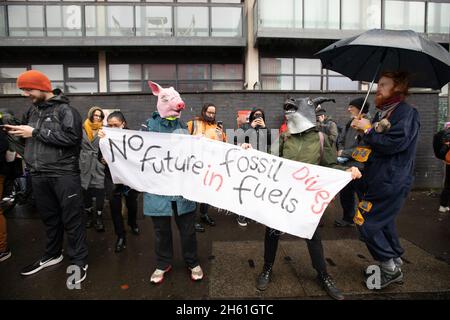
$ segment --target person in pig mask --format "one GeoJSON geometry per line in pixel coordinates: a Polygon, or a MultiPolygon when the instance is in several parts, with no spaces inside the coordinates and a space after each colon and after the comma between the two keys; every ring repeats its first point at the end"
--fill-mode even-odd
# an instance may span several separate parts
{"type": "MultiPolygon", "coordinates": [[[[183,258],[190,271],[191,280],[198,281],[203,278],[203,272],[198,260],[196,235],[194,227],[195,219],[196,203],[188,200],[180,196],[165,196],[147,193],[144,193],[144,215],[151,216],[153,222],[155,238],[155,251],[157,258],[157,262],[156,269],[151,276],[150,283],[157,284],[163,282],[165,274],[171,270],[172,266],[173,248],[172,241],[171,220],[173,216],[177,225],[180,235],[183,258]]],[[[158,97],[157,105],[157,109],[146,122],[147,131],[155,132],[170,133],[183,131],[188,134],[186,124],[180,120],[180,113],[186,107],[179,94],[173,87],[167,88],[163,88],[156,83],[149,81],[148,83],[154,95],[158,97]]]]}

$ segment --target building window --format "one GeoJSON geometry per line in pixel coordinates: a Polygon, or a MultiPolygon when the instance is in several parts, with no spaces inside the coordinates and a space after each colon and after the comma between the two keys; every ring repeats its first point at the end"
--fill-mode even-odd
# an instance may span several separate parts
{"type": "Polygon", "coordinates": [[[109,67],[109,83],[111,92],[142,92],[142,65],[138,64],[110,64],[109,67]]]}
{"type": "Polygon", "coordinates": [[[9,34],[12,37],[40,37],[44,36],[44,15],[43,6],[32,5],[28,6],[16,5],[9,5],[8,8],[9,34]]]}
{"type": "Polygon", "coordinates": [[[326,71],[328,75],[324,80],[327,83],[322,87],[326,90],[333,91],[355,91],[359,90],[359,81],[353,81],[346,77],[340,74],[330,70],[326,71]]]}
{"type": "Polygon", "coordinates": [[[303,59],[297,58],[293,61],[295,61],[295,90],[321,90],[321,77],[322,69],[320,60],[316,59],[303,59]]]}
{"type": "Polygon", "coordinates": [[[305,21],[304,26],[305,28],[320,29],[339,29],[340,5],[340,0],[304,0],[305,11],[304,16],[305,21]]]}
{"type": "Polygon", "coordinates": [[[243,87],[243,64],[212,64],[212,90],[241,90],[243,87]]]}
{"type": "Polygon", "coordinates": [[[173,36],[172,23],[172,8],[167,6],[136,6],[136,36],[155,36],[160,37],[173,36]]]}
{"type": "Polygon", "coordinates": [[[77,66],[58,64],[34,64],[30,65],[17,67],[4,66],[0,67],[0,94],[16,94],[20,93],[20,90],[16,88],[16,80],[20,73],[33,69],[41,71],[48,76],[54,89],[58,88],[67,93],[94,93],[98,92],[98,84],[97,67],[92,65],[88,66],[77,66]]]}
{"type": "Polygon", "coordinates": [[[450,33],[450,3],[438,3],[428,2],[428,20],[427,33],[439,33],[446,34],[450,33]]]}
{"type": "Polygon", "coordinates": [[[180,91],[232,90],[241,90],[243,87],[243,64],[142,64],[127,65],[125,64],[109,64],[109,86],[111,92],[149,91],[147,82],[150,80],[156,82],[164,87],[172,86],[180,91]]]}
{"type": "Polygon", "coordinates": [[[260,66],[261,66],[261,77],[262,89],[269,90],[290,90],[294,89],[294,59],[290,58],[262,58],[260,66]]]}
{"type": "Polygon", "coordinates": [[[81,7],[73,5],[67,6],[56,6],[50,5],[46,7],[46,16],[47,36],[81,36],[81,7]]]}
{"type": "Polygon", "coordinates": [[[417,32],[424,32],[425,10],[425,2],[405,1],[389,0],[385,0],[385,29],[391,29],[400,30],[409,29],[413,30],[417,32]]]}
{"type": "Polygon", "coordinates": [[[242,12],[241,8],[223,7],[212,7],[211,11],[212,13],[212,17],[211,36],[216,37],[242,37],[242,12]]]}
{"type": "Polygon", "coordinates": [[[16,80],[19,75],[27,70],[27,68],[25,67],[0,67],[0,94],[19,94],[20,90],[16,87],[16,80]]]}
{"type": "Polygon", "coordinates": [[[96,71],[98,70],[94,67],[84,66],[68,66],[66,69],[66,92],[73,93],[94,93],[98,92],[98,84],[96,71]]]}
{"type": "Polygon", "coordinates": [[[0,36],[6,36],[6,27],[5,10],[6,6],[0,6],[0,36]]]}
{"type": "Polygon", "coordinates": [[[261,58],[261,76],[262,90],[332,90],[336,91],[359,90],[359,82],[350,80],[350,79],[335,72],[322,69],[321,61],[318,59],[294,58],[261,58]]]}
{"type": "Polygon", "coordinates": [[[180,37],[209,37],[209,26],[208,7],[175,7],[176,23],[176,35],[180,37]]]}
{"type": "Polygon", "coordinates": [[[258,2],[259,8],[259,23],[261,27],[274,28],[302,28],[302,13],[303,5],[302,0],[286,0],[282,1],[276,0],[267,0],[258,2]]]}
{"type": "Polygon", "coordinates": [[[367,30],[381,27],[381,0],[342,0],[342,19],[341,23],[344,30],[367,30]]]}
{"type": "Polygon", "coordinates": [[[125,37],[134,36],[134,6],[85,6],[86,18],[86,36],[120,36],[125,37]]]}

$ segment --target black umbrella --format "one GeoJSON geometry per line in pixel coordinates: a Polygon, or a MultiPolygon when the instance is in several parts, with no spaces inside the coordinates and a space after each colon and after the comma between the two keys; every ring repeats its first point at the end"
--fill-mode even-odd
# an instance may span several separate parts
{"type": "Polygon", "coordinates": [[[390,30],[372,29],[359,35],[337,41],[316,54],[321,59],[323,67],[337,72],[353,80],[366,81],[371,83],[366,101],[374,82],[378,80],[380,70],[387,71],[403,71],[409,74],[411,87],[439,89],[450,81],[450,54],[440,45],[411,30],[390,30]]]}

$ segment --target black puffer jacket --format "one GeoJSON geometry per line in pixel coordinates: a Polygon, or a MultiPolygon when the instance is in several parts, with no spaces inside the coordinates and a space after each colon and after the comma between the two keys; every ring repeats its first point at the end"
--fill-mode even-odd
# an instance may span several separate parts
{"type": "Polygon", "coordinates": [[[77,110],[69,105],[69,100],[61,93],[44,102],[32,106],[25,115],[22,123],[27,124],[35,129],[33,132],[33,137],[26,139],[25,150],[25,161],[32,175],[42,175],[55,177],[65,175],[74,175],[80,173],[79,162],[80,147],[82,136],[82,122],[81,117],[77,110]]]}

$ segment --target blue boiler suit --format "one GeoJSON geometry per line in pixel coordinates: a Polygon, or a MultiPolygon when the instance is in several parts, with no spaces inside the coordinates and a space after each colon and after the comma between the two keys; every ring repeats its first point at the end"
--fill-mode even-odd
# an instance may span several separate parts
{"type": "MultiPolygon", "coordinates": [[[[373,129],[362,137],[364,142],[371,147],[372,151],[366,163],[363,178],[358,182],[361,198],[357,209],[361,214],[364,220],[358,227],[362,238],[366,244],[369,251],[375,260],[383,262],[393,258],[401,257],[404,251],[400,244],[395,222],[396,217],[400,210],[412,185],[417,141],[420,126],[419,115],[416,109],[404,102],[400,103],[387,119],[391,122],[391,127],[386,133],[378,133],[373,129]]],[[[379,121],[380,114],[373,118],[372,123],[379,121]]]]}

